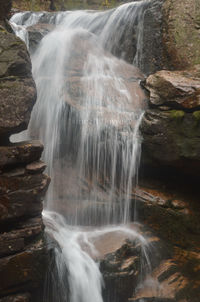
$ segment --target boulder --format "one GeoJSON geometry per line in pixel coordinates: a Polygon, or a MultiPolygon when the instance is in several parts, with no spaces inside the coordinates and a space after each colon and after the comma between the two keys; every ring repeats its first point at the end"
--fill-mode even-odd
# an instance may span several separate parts
{"type": "Polygon", "coordinates": [[[55,28],[55,25],[51,24],[43,23],[38,23],[38,24],[31,26],[27,27],[28,36],[29,38],[29,47],[31,54],[33,54],[37,48],[40,42],[43,38],[46,35],[50,32],[55,28]]]}
{"type": "Polygon", "coordinates": [[[148,91],[150,96],[149,101],[149,108],[145,113],[140,129],[143,137],[143,161],[156,166],[164,167],[174,167],[178,170],[193,175],[198,175],[200,167],[200,140],[199,136],[200,126],[199,120],[200,112],[200,88],[199,65],[193,69],[180,72],[160,71],[148,77],[143,85],[148,91]]]}
{"type": "MultiPolygon", "coordinates": [[[[150,104],[157,106],[168,106],[171,108],[185,110],[196,110],[200,109],[200,78],[193,76],[186,72],[170,71],[163,70],[149,76],[146,81],[144,86],[150,93],[150,104]]],[[[195,67],[200,69],[200,65],[195,67]]]]}
{"type": "MultiPolygon", "coordinates": [[[[113,300],[122,302],[124,301],[137,302],[141,301],[156,302],[172,302],[179,301],[181,302],[188,287],[191,286],[191,280],[188,280],[188,275],[181,268],[180,260],[177,256],[177,252],[174,253],[172,248],[170,248],[169,243],[162,240],[156,236],[154,231],[148,227],[137,224],[133,224],[119,230],[111,229],[110,232],[106,232],[93,240],[96,252],[96,256],[100,264],[100,269],[104,278],[104,284],[103,293],[104,301],[108,301],[113,300]]],[[[198,256],[193,254],[189,256],[198,263],[198,256]]],[[[194,295],[190,293],[189,299],[194,297],[198,293],[199,287],[194,295]]],[[[197,286],[198,280],[195,286],[197,286]]]]}
{"type": "Polygon", "coordinates": [[[193,66],[196,64],[200,64],[200,41],[199,37],[200,23],[200,4],[198,0],[185,0],[181,1],[171,0],[167,0],[163,2],[162,12],[163,14],[163,42],[169,64],[173,69],[185,69],[193,66]]]}

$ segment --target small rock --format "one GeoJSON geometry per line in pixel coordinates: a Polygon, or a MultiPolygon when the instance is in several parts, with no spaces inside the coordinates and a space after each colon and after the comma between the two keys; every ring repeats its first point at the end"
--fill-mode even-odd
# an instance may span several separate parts
{"type": "Polygon", "coordinates": [[[26,167],[26,171],[31,174],[40,173],[41,173],[45,170],[46,166],[46,164],[41,161],[36,161],[38,162],[33,162],[27,165],[26,167]]]}

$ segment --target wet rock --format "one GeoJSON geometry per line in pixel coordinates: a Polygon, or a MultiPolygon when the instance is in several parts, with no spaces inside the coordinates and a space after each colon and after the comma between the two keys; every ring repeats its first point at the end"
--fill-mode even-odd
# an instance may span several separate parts
{"type": "Polygon", "coordinates": [[[105,286],[103,294],[105,301],[109,301],[113,300],[118,301],[127,301],[128,297],[130,297],[134,287],[133,284],[137,284],[140,272],[140,262],[141,260],[139,256],[140,252],[140,247],[135,248],[134,243],[128,242],[123,243],[121,247],[117,249],[111,254],[107,254],[100,264],[100,268],[104,278],[105,286]]]}
{"type": "Polygon", "coordinates": [[[46,164],[45,164],[41,161],[36,161],[38,162],[33,162],[27,165],[26,167],[26,171],[31,174],[41,173],[45,170],[46,166],[46,164]]]}
{"type": "MultiPolygon", "coordinates": [[[[0,155],[1,153],[0,162],[0,168],[2,169],[9,166],[9,167],[14,166],[21,164],[24,165],[29,164],[39,159],[43,150],[43,145],[38,141],[27,141],[29,142],[25,142],[10,144],[6,146],[0,146],[0,155]]],[[[29,165],[27,169],[27,170],[31,171],[30,170],[29,165]]],[[[32,164],[30,167],[33,167],[32,164]]]]}
{"type": "Polygon", "coordinates": [[[1,202],[0,206],[1,208],[0,221],[1,223],[21,217],[28,215],[32,217],[40,214],[43,208],[42,201],[47,189],[49,182],[49,177],[45,175],[41,174],[26,174],[25,169],[17,169],[0,175],[0,192],[1,202]]]}
{"type": "Polygon", "coordinates": [[[56,26],[52,24],[42,23],[38,23],[38,24],[31,26],[27,28],[29,40],[29,44],[30,52],[33,53],[34,53],[43,37],[53,30],[55,27],[56,26]]]}
{"type": "Polygon", "coordinates": [[[0,302],[29,302],[30,300],[30,294],[28,293],[23,293],[21,294],[13,295],[5,297],[0,299],[0,302]]]}
{"type": "MultiPolygon", "coordinates": [[[[31,111],[36,99],[36,91],[35,84],[32,77],[30,59],[26,47],[23,42],[12,34],[7,32],[5,28],[1,27],[0,30],[0,214],[0,301],[3,302],[21,302],[38,301],[43,294],[42,291],[46,271],[47,261],[47,255],[46,244],[43,238],[43,231],[44,227],[41,217],[43,206],[42,202],[49,183],[49,177],[44,174],[45,165],[39,161],[44,146],[38,141],[31,141],[13,144],[8,141],[11,134],[19,132],[27,128],[30,117],[31,111]],[[35,296],[36,292],[38,296],[36,300],[35,296]]],[[[10,5],[10,1],[1,1],[0,6],[0,19],[10,5]],[[6,7],[2,11],[2,5],[6,7]]]]}
{"type": "MultiPolygon", "coordinates": [[[[106,52],[94,43],[96,38],[91,34],[85,33],[87,34],[77,34],[74,38],[71,45],[72,49],[71,51],[72,55],[69,62],[66,64],[65,69],[68,75],[66,91],[66,98],[65,96],[66,103],[78,110],[80,106],[85,106],[82,102],[87,92],[87,82],[88,78],[83,73],[84,64],[88,56],[94,56],[94,58],[105,55],[113,60],[116,59],[106,52]]],[[[144,77],[140,70],[133,66],[122,61],[117,60],[112,72],[115,72],[119,76],[132,98],[132,102],[129,102],[122,97],[114,86],[112,78],[104,83],[102,78],[102,82],[104,89],[111,90],[116,95],[111,99],[106,96],[112,94],[110,93],[106,94],[103,99],[101,108],[98,109],[98,111],[94,109],[95,112],[101,112],[105,120],[115,119],[116,113],[114,112],[115,104],[121,101],[124,107],[125,114],[129,111],[138,109],[144,106],[145,95],[140,87],[139,83],[144,77]],[[113,107],[111,111],[105,109],[104,103],[113,107]]],[[[94,91],[90,90],[91,96],[98,98],[94,95],[94,91]]],[[[126,118],[122,116],[121,119],[122,121],[126,118]]]]}
{"type": "Polygon", "coordinates": [[[15,223],[15,229],[12,229],[13,225],[9,227],[8,225],[7,230],[8,231],[1,233],[0,244],[0,257],[14,254],[17,252],[24,250],[27,244],[28,243],[33,239],[40,235],[43,230],[43,225],[42,218],[38,217],[26,220],[21,223],[15,223]]]}
{"type": "Polygon", "coordinates": [[[12,292],[20,291],[25,290],[30,290],[39,286],[44,279],[44,268],[46,264],[47,257],[46,250],[44,244],[42,240],[40,240],[31,245],[31,247],[20,253],[17,253],[11,256],[0,258],[0,288],[2,296],[12,294],[12,292]]]}

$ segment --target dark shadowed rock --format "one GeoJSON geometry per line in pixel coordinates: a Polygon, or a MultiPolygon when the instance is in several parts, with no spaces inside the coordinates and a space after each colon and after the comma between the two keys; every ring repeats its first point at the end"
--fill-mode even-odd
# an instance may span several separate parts
{"type": "MultiPolygon", "coordinates": [[[[39,161],[44,146],[38,141],[32,141],[12,144],[8,141],[11,134],[19,132],[27,128],[30,117],[31,111],[36,100],[36,90],[31,71],[31,62],[26,47],[22,41],[13,34],[7,32],[5,28],[0,27],[0,214],[0,284],[0,302],[26,302],[39,300],[43,293],[42,292],[46,270],[46,264],[47,256],[46,245],[43,239],[43,231],[44,227],[41,217],[43,206],[42,202],[49,183],[49,177],[44,174],[45,165],[39,161]],[[33,299],[36,292],[38,297],[33,299]]],[[[0,20],[6,18],[9,11],[10,1],[0,1],[0,20]]],[[[0,23],[5,25],[5,21],[0,23]]]]}
{"type": "Polygon", "coordinates": [[[144,14],[143,25],[143,35],[142,50],[142,54],[141,61],[139,66],[145,74],[149,74],[153,73],[158,70],[165,68],[168,64],[168,63],[164,54],[164,47],[162,41],[162,29],[163,19],[162,10],[163,0],[153,0],[148,2],[147,7],[144,14]]]}
{"type": "Polygon", "coordinates": [[[9,15],[12,5],[12,0],[1,0],[0,3],[0,21],[5,19],[9,17],[9,15]]]}
{"type": "Polygon", "coordinates": [[[0,257],[14,254],[25,249],[28,242],[33,239],[40,235],[43,230],[43,225],[42,218],[38,217],[34,217],[36,218],[30,218],[27,220],[23,221],[23,223],[18,223],[16,229],[12,230],[11,231],[8,224],[7,229],[8,230],[1,234],[0,243],[0,257]]]}
{"type": "Polygon", "coordinates": [[[30,294],[28,293],[21,293],[23,294],[18,294],[5,297],[0,299],[0,302],[29,302],[30,300],[30,294]]]}
{"type": "Polygon", "coordinates": [[[24,251],[8,257],[0,258],[0,285],[1,295],[8,295],[13,293],[11,292],[21,291],[25,291],[33,289],[38,287],[42,280],[44,281],[44,275],[43,273],[46,262],[47,256],[43,241],[42,240],[38,240],[28,248],[24,251]]]}

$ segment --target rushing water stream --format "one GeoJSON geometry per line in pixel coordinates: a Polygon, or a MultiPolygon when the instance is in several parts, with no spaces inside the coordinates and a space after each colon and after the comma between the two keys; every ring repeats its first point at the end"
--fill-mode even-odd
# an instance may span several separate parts
{"type": "Polygon", "coordinates": [[[30,49],[33,68],[33,75],[36,83],[38,95],[37,102],[32,113],[28,131],[20,135],[20,140],[26,138],[34,138],[39,139],[43,142],[45,147],[43,158],[48,167],[48,173],[52,179],[45,203],[44,219],[47,233],[58,243],[59,248],[55,249],[57,280],[59,290],[52,301],[65,301],[69,298],[69,302],[103,302],[102,293],[103,279],[96,259],[99,252],[94,242],[103,235],[116,233],[121,234],[130,239],[139,241],[143,248],[145,261],[149,262],[147,252],[147,241],[137,230],[128,226],[130,219],[131,193],[133,188],[137,183],[137,173],[140,160],[140,150],[141,142],[139,127],[145,107],[144,102],[145,96],[139,85],[139,81],[143,78],[141,72],[135,67],[126,63],[122,60],[125,55],[119,46],[127,41],[128,36],[134,34],[136,45],[133,62],[139,68],[142,60],[142,29],[143,15],[146,2],[139,1],[122,5],[115,9],[103,12],[85,11],[78,11],[54,13],[33,13],[27,12],[14,15],[11,21],[17,35],[21,37],[30,49]],[[34,52],[30,48],[27,26],[41,23],[53,24],[54,29],[43,38],[34,52]],[[122,57],[117,59],[113,54],[122,57]]]}

